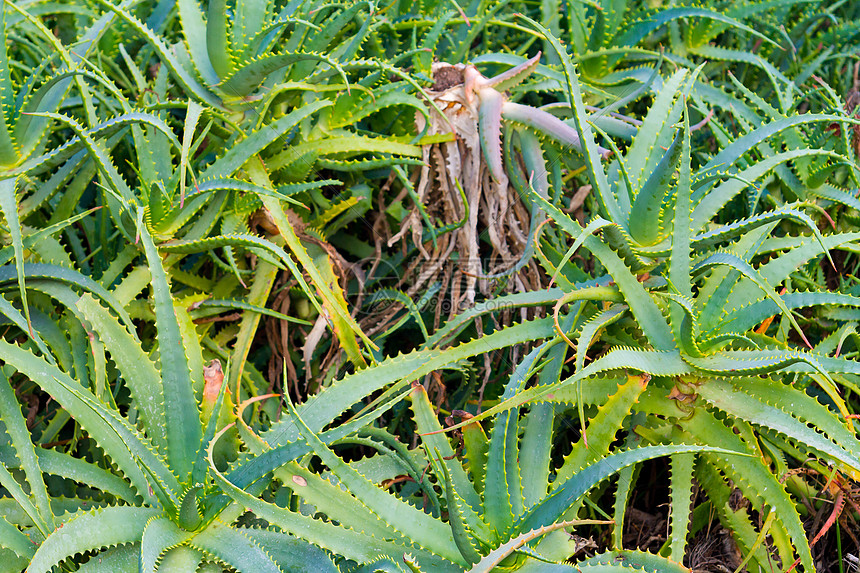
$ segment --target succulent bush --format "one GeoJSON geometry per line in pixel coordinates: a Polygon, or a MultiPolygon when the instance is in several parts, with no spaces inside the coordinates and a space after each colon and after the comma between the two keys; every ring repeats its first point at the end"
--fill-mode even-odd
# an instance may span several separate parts
{"type": "Polygon", "coordinates": [[[858,285],[858,13],[852,2],[673,3],[647,2],[348,2],[220,0],[57,2],[7,0],[0,5],[0,457],[0,571],[582,571],[597,572],[710,570],[702,551],[720,525],[737,549],[715,557],[722,570],[845,571],[839,560],[858,549],[858,285]],[[646,542],[629,542],[642,508],[668,525],[646,542]]]}
{"type": "MultiPolygon", "coordinates": [[[[748,451],[752,457],[729,461],[706,453],[695,466],[697,480],[746,554],[764,568],[771,557],[746,515],[722,504],[730,490],[724,479],[774,513],[767,521],[781,564],[795,566],[793,550],[806,570],[814,568],[799,514],[780,480],[786,478],[785,455],[802,462],[808,456],[825,458],[842,476],[856,476],[859,444],[849,420],[851,415],[838,388],[846,378],[857,374],[857,361],[828,355],[837,347],[823,339],[814,349],[794,313],[799,308],[857,305],[857,298],[811,288],[807,282],[792,292],[776,293],[773,285],[794,285],[793,273],[833,249],[851,248],[858,235],[850,232],[822,236],[812,220],[795,205],[788,205],[725,225],[715,225],[711,219],[738,192],[779,163],[778,153],[751,165],[731,179],[719,182],[751,144],[779,130],[780,125],[767,124],[731,145],[695,171],[690,165],[690,128],[683,90],[669,89],[657,98],[632,146],[606,174],[589,130],[582,130],[587,162],[600,210],[608,219],[597,218],[584,228],[535,192],[534,196],[557,224],[577,240],[559,264],[565,266],[572,252],[582,245],[594,255],[615,286],[597,294],[567,283],[569,292],[555,303],[556,314],[568,302],[593,298],[605,304],[591,311],[574,344],[556,320],[556,329],[576,351],[576,373],[561,383],[529,390],[482,414],[479,418],[516,405],[563,401],[591,404],[584,396],[615,370],[638,371],[652,376],[648,392],[631,411],[645,415],[633,430],[647,441],[734,445],[735,451],[748,451]],[[786,219],[801,223],[811,234],[768,238],[777,225],[786,219]],[[602,335],[612,342],[607,353],[585,366],[586,352],[602,335]],[[827,406],[796,388],[816,384],[827,406]],[[778,331],[768,336],[773,317],[780,317],[778,331]],[[662,221],[660,226],[641,226],[642,219],[662,221]],[[591,236],[602,227],[604,240],[591,236]]],[[[667,548],[675,562],[683,559],[694,463],[681,455],[672,461],[672,537],[667,548]]],[[[576,75],[561,49],[575,114],[583,112],[576,75]]],[[[837,116],[818,117],[809,115],[781,122],[835,120],[837,116]]],[[[833,152],[804,149],[802,153],[826,155],[833,152]]],[[[625,497],[631,486],[628,476],[620,495],[625,497]]],[[[686,73],[681,70],[673,81],[681,84],[686,73]]]]}
{"type": "MultiPolygon", "coordinates": [[[[309,422],[290,405],[290,423],[271,429],[259,439],[259,453],[242,464],[254,471],[236,471],[218,478],[231,498],[271,523],[356,562],[373,561],[362,570],[370,571],[384,562],[390,570],[435,571],[491,571],[498,565],[510,569],[535,570],[546,564],[547,558],[529,546],[554,530],[591,522],[575,520],[577,501],[602,480],[622,468],[650,457],[701,450],[700,446],[681,444],[630,449],[600,458],[594,451],[609,451],[618,425],[647,384],[647,376],[628,379],[604,404],[605,414],[588,427],[604,441],[588,449],[579,442],[557,472],[550,468],[550,448],[553,423],[553,409],[536,409],[520,421],[515,411],[497,416],[489,438],[479,425],[467,425],[463,432],[465,465],[445,436],[422,385],[415,383],[408,389],[405,381],[430,367],[440,368],[454,360],[517,336],[534,337],[546,332],[547,320],[524,324],[460,346],[447,353],[422,351],[383,363],[375,370],[342,379],[305,406],[309,422]],[[387,431],[370,425],[354,434],[349,430],[360,427],[390,408],[395,399],[350,422],[317,435],[322,407],[330,413],[348,402],[348,395],[383,387],[395,381],[388,394],[408,394],[417,430],[423,434],[422,448],[409,450],[387,431]],[[278,465],[275,475],[290,493],[326,516],[325,522],[253,497],[246,489],[278,465]],[[379,455],[347,464],[327,445],[361,443],[379,451],[379,455]],[[326,477],[309,471],[298,459],[308,454],[318,456],[345,491],[326,477]],[[393,483],[404,471],[409,483],[396,495],[379,489],[378,484],[393,483]],[[529,465],[520,470],[518,463],[528,455],[529,465]],[[535,446],[537,451],[519,449],[535,446]],[[526,430],[520,442],[520,429],[526,430]]],[[[517,366],[504,395],[513,395],[536,369],[538,359],[548,357],[557,365],[543,370],[541,377],[550,380],[561,369],[559,337],[538,347],[517,366]]],[[[575,544],[562,542],[551,561],[563,559],[575,551],[575,544]]],[[[578,565],[581,570],[603,570],[598,566],[578,565]]]]}
{"type": "MultiPolygon", "coordinates": [[[[52,277],[35,269],[38,280],[28,282],[28,288],[65,306],[71,328],[88,333],[88,339],[42,338],[35,330],[26,344],[16,345],[4,341],[3,412],[6,467],[2,472],[4,487],[20,506],[20,511],[4,514],[4,546],[18,555],[4,560],[9,572],[21,568],[21,558],[29,559],[28,571],[50,571],[81,554],[90,554],[84,570],[115,571],[140,566],[140,570],[197,570],[204,562],[209,570],[221,564],[244,570],[277,571],[312,562],[331,563],[320,550],[296,542],[284,533],[233,525],[237,517],[213,487],[205,454],[219,424],[232,415],[224,376],[217,361],[206,370],[193,324],[185,311],[176,309],[158,251],[144,224],[139,225],[140,237],[152,277],[152,296],[157,334],[154,360],[143,350],[128,316],[112,294],[82,276],[68,269],[65,277],[52,277]],[[37,454],[14,398],[11,381],[25,376],[53,397],[84,433],[93,462],[49,449],[37,454]],[[82,495],[57,495],[45,474],[88,484],[90,490],[82,495]],[[117,398],[127,394],[127,412],[120,411],[117,398]],[[83,296],[62,279],[86,287],[83,296]],[[21,470],[27,490],[11,471],[21,470]],[[108,363],[115,368],[108,379],[108,363]]],[[[24,316],[4,300],[4,314],[26,333],[24,316]]],[[[221,448],[221,464],[236,457],[235,447],[221,448]]]]}

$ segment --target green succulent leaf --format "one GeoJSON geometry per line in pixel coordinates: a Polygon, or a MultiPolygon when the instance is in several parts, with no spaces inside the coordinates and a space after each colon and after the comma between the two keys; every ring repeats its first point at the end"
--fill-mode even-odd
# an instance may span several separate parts
{"type": "Polygon", "coordinates": [[[57,529],[42,542],[31,560],[28,570],[37,573],[48,573],[65,559],[85,550],[100,549],[139,541],[149,520],[159,513],[157,509],[144,507],[121,506],[101,509],[77,514],[57,529]]]}

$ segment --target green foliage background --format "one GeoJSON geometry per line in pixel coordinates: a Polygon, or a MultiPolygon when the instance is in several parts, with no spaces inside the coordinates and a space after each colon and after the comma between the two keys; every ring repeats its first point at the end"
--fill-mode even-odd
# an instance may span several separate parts
{"type": "Polygon", "coordinates": [[[327,2],[318,0],[4,0],[0,5],[0,322],[0,571],[283,572],[467,571],[590,572],[725,570],[846,571],[859,546],[860,286],[856,277],[860,247],[860,3],[811,0],[699,3],[613,0],[327,2]],[[641,545],[627,535],[635,509],[665,516],[667,529],[641,545]],[[719,525],[730,539],[721,551],[705,550],[719,525]]]}

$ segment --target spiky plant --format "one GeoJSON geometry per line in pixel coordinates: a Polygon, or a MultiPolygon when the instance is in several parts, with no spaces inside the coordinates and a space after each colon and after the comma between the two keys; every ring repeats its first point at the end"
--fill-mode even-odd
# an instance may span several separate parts
{"type": "MultiPolygon", "coordinates": [[[[21,510],[4,512],[2,523],[3,571],[15,571],[28,562],[27,571],[52,571],[56,567],[71,568],[80,563],[86,571],[125,571],[131,562],[142,571],[192,571],[205,564],[211,570],[221,570],[221,565],[246,571],[277,571],[310,562],[333,568],[325,554],[280,532],[236,522],[243,511],[235,511],[212,481],[205,455],[216,429],[233,415],[225,379],[218,366],[205,370],[197,335],[187,312],[172,297],[160,254],[145,224],[137,227],[151,275],[151,293],[156,329],[156,346],[144,348],[127,313],[115,295],[90,279],[70,269],[35,264],[24,264],[28,290],[64,306],[71,337],[55,336],[45,322],[51,319],[33,308],[37,329],[29,330],[22,313],[3,298],[3,313],[19,331],[16,342],[0,341],[4,367],[0,388],[4,444],[4,467],[0,472],[0,482],[21,510]],[[62,407],[64,415],[73,417],[81,433],[68,453],[35,447],[12,388],[21,384],[36,384],[62,407]],[[46,477],[47,473],[88,484],[91,489],[80,493],[46,477]]],[[[222,440],[219,459],[234,459],[238,452],[222,440]]]]}
{"type": "MultiPolygon", "coordinates": [[[[253,452],[235,471],[215,474],[224,490],[232,499],[268,522],[361,565],[352,571],[445,571],[538,570],[603,571],[600,558],[573,566],[561,562],[576,550],[568,534],[551,535],[565,528],[594,523],[575,519],[582,497],[601,481],[628,465],[653,457],[699,451],[704,446],[677,444],[615,451],[611,447],[621,423],[648,384],[648,376],[634,376],[621,381],[612,396],[598,396],[602,412],[592,421],[590,446],[580,440],[558,469],[550,464],[553,424],[566,416],[565,408],[537,407],[521,419],[516,411],[497,416],[489,438],[478,424],[466,424],[463,433],[464,457],[455,454],[455,446],[445,436],[423,386],[408,381],[436,369],[453,366],[459,360],[515,342],[551,335],[549,319],[520,324],[444,351],[429,348],[382,362],[379,366],[344,378],[299,408],[289,406],[291,416],[259,436],[247,435],[246,442],[253,452]],[[371,423],[403,398],[409,399],[423,447],[409,451],[396,437],[371,423]],[[320,432],[335,413],[365,394],[388,387],[381,400],[358,417],[320,432]],[[341,459],[332,449],[334,445],[361,444],[376,450],[375,456],[351,462],[341,459]],[[274,471],[280,503],[265,502],[248,491],[274,471]],[[308,455],[318,456],[330,474],[312,472],[307,465],[308,455]],[[542,543],[554,548],[554,557],[543,556],[542,543]]],[[[543,385],[557,384],[565,352],[561,337],[554,336],[525,357],[507,383],[504,397],[512,396],[538,371],[543,385]]],[[[641,561],[648,571],[684,570],[667,561],[630,551],[625,557],[641,561]]]]}
{"type": "MultiPolygon", "coordinates": [[[[610,219],[584,228],[538,194],[533,194],[553,220],[575,239],[571,252],[581,246],[590,251],[612,282],[611,292],[593,291],[562,281],[569,292],[556,302],[556,312],[571,302],[594,298],[604,304],[584,311],[591,316],[571,345],[576,349],[575,374],[561,383],[525,391],[481,415],[478,419],[527,403],[576,401],[583,418],[584,406],[593,403],[586,396],[619,370],[651,374],[650,386],[633,409],[640,414],[634,431],[649,442],[718,444],[749,453],[751,457],[730,461],[705,453],[697,464],[681,455],[672,459],[671,536],[664,549],[673,560],[681,563],[686,547],[692,478],[694,474],[744,553],[763,567],[775,556],[787,571],[799,562],[806,570],[814,568],[806,534],[792,497],[781,482],[790,476],[783,455],[802,465],[808,456],[825,460],[845,476],[856,476],[860,466],[860,446],[838,387],[859,371],[855,360],[827,355],[835,348],[827,341],[803,351],[797,344],[811,345],[794,309],[858,305],[857,298],[806,288],[779,295],[775,285],[791,286],[796,269],[837,248],[854,248],[856,232],[821,236],[809,217],[788,206],[727,225],[714,225],[710,217],[734,194],[729,190],[750,184],[743,175],[719,184],[712,175],[717,167],[723,170],[750,148],[750,143],[778,129],[769,125],[732,144],[695,171],[691,164],[691,133],[683,92],[658,97],[643,126],[651,124],[656,113],[666,114],[659,132],[642,131],[638,138],[672,141],[669,153],[653,153],[635,143],[625,156],[618,155],[619,187],[631,190],[628,219],[605,174],[590,130],[580,129],[594,190],[610,219]],[[730,490],[727,479],[758,507],[768,507],[767,529],[773,535],[772,555],[744,511],[725,505],[730,490]],[[768,237],[781,221],[795,219],[811,230],[810,236],[768,237]],[[637,219],[663,220],[647,242],[634,230],[637,219]],[[657,189],[671,197],[671,201],[644,201],[655,178],[662,181],[657,189]],[[603,338],[607,352],[586,366],[586,351],[603,338]],[[827,398],[824,405],[802,388],[814,383],[827,398]],[[782,319],[776,335],[767,335],[774,314],[782,319]],[[603,240],[591,234],[605,226],[603,240]],[[619,235],[605,234],[610,227],[621,231],[619,235]],[[642,170],[639,189],[633,176],[642,170]],[[648,267],[638,257],[647,253],[648,267]]],[[[564,62],[575,113],[584,114],[576,74],[565,53],[546,29],[539,28],[557,48],[564,62]]],[[[633,483],[631,472],[619,481],[620,499],[625,501],[633,483]]],[[[746,169],[767,172],[767,158],[746,169]]],[[[616,524],[622,523],[625,503],[616,505],[616,524]]],[[[566,328],[556,321],[557,332],[566,337],[566,328]]],[[[564,266],[570,254],[553,259],[564,266]]],[[[614,536],[620,550],[620,528],[614,536]]]]}

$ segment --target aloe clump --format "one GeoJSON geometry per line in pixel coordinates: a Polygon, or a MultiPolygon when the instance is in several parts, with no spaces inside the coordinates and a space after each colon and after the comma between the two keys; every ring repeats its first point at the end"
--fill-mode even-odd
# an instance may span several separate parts
{"type": "MultiPolygon", "coordinates": [[[[124,571],[127,562],[140,563],[141,571],[192,570],[202,566],[221,571],[221,564],[245,571],[279,571],[305,561],[335,571],[332,561],[319,550],[273,530],[246,527],[236,523],[242,512],[235,512],[213,483],[205,453],[216,431],[234,413],[227,405],[227,384],[217,368],[204,371],[198,339],[185,309],[175,307],[161,257],[145,225],[137,227],[152,278],[151,288],[158,349],[151,356],[142,348],[129,317],[113,294],[75,271],[25,264],[28,289],[58,301],[79,324],[70,323],[74,331],[86,328],[90,339],[71,338],[74,347],[49,336],[46,342],[36,329],[25,344],[0,343],[5,365],[0,385],[7,466],[22,469],[27,489],[5,468],[0,473],[3,486],[24,511],[7,514],[0,537],[10,559],[29,561],[28,571],[51,571],[57,566],[71,566],[78,554],[94,552],[84,568],[93,571],[124,571]],[[35,450],[10,384],[11,379],[32,381],[57,401],[94,443],[96,458],[112,462],[104,466],[51,450],[35,450]],[[57,497],[44,476],[47,472],[91,485],[91,497],[57,497]],[[116,373],[112,384],[123,387],[131,394],[131,418],[124,416],[104,378],[109,356],[116,373]],[[81,362],[68,363],[64,357],[70,351],[78,355],[93,353],[94,369],[81,362]]],[[[4,299],[3,313],[26,333],[26,324],[20,312],[4,299]]],[[[237,457],[235,446],[220,449],[221,464],[237,457]]]]}
{"type": "MultiPolygon", "coordinates": [[[[741,146],[763,139],[777,127],[766,126],[731,145],[695,171],[692,164],[689,113],[683,93],[659,94],[643,125],[664,125],[658,132],[640,131],[626,155],[617,154],[614,180],[605,174],[589,130],[581,130],[590,178],[606,219],[597,219],[584,228],[536,192],[532,194],[554,222],[576,240],[565,256],[543,257],[547,270],[559,278],[567,292],[555,305],[555,330],[576,352],[575,373],[562,382],[520,392],[475,418],[480,419],[528,404],[577,402],[582,420],[590,389],[620,370],[646,373],[653,378],[632,411],[644,416],[633,431],[650,443],[693,443],[728,446],[751,456],[730,461],[705,453],[697,463],[682,455],[672,457],[671,535],[664,548],[665,554],[680,563],[687,548],[691,479],[695,476],[717,508],[717,514],[749,557],[765,568],[769,556],[745,511],[721,506],[729,491],[725,478],[774,517],[768,519],[775,551],[787,569],[796,560],[809,570],[815,567],[797,507],[781,480],[788,476],[784,463],[772,468],[762,451],[779,452],[770,455],[815,456],[828,461],[844,476],[855,476],[860,468],[860,442],[844,421],[850,413],[838,387],[860,371],[855,359],[829,356],[834,343],[823,341],[813,349],[794,309],[859,304],[855,297],[806,288],[778,295],[774,285],[791,285],[796,268],[837,248],[854,248],[857,233],[822,235],[809,217],[792,204],[721,227],[711,222],[712,213],[728,200],[724,190],[750,183],[745,179],[722,182],[712,175],[717,165],[722,172],[748,149],[741,146]],[[590,251],[614,285],[607,292],[590,291],[563,278],[570,255],[581,246],[590,251]],[[770,236],[781,221],[796,221],[809,230],[809,236],[770,236]],[[576,304],[575,316],[588,316],[571,338],[561,312],[567,303],[576,304]],[[828,407],[790,384],[799,378],[826,394],[828,407]],[[604,354],[586,365],[586,351],[602,339],[623,342],[603,343],[604,354]],[[655,234],[637,222],[658,215],[663,224],[655,234]],[[668,154],[638,144],[662,140],[670,142],[668,154]],[[768,334],[774,316],[781,322],[777,334],[768,334]],[[650,201],[653,193],[671,196],[671,201],[650,201]],[[583,307],[582,299],[603,302],[583,307]],[[786,409],[784,402],[805,406],[786,409]],[[603,239],[591,234],[602,229],[603,239]]],[[[576,113],[583,113],[576,73],[563,50],[546,30],[538,26],[557,50],[564,64],[576,113]]],[[[617,549],[625,502],[616,505],[617,549]]],[[[762,173],[775,163],[763,160],[759,166],[747,167],[748,173],[762,173]]],[[[621,500],[632,490],[633,473],[624,478],[621,500]]],[[[813,116],[792,121],[817,121],[813,116]]]]}

